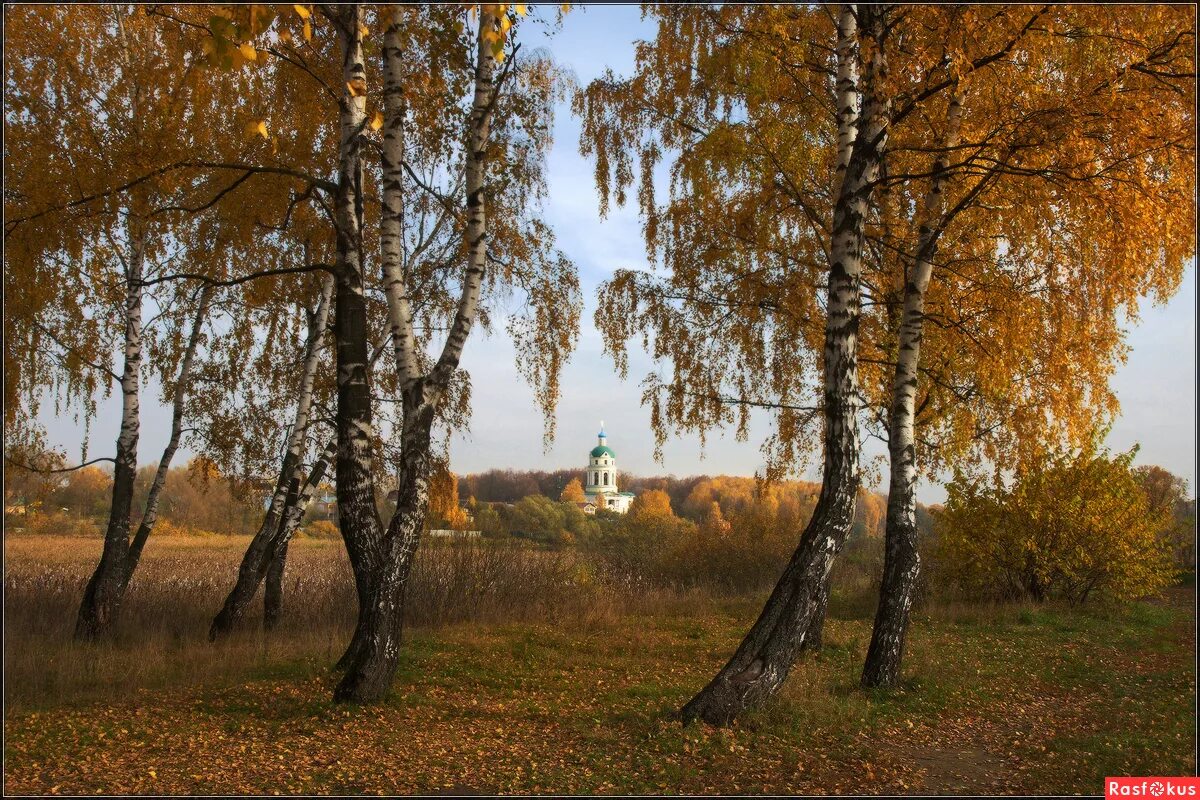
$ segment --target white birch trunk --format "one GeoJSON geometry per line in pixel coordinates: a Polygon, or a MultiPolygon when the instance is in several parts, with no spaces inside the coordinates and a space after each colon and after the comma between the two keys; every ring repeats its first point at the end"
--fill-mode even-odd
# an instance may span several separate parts
{"type": "MultiPolygon", "coordinates": [[[[455,316],[438,361],[428,376],[406,380],[402,394],[403,414],[397,508],[388,526],[382,562],[371,583],[370,602],[363,607],[354,638],[341,663],[348,668],[334,695],[338,701],[371,702],[379,699],[387,693],[398,663],[403,624],[405,590],[428,506],[428,488],[431,464],[431,429],[437,405],[446,393],[477,315],[486,266],[487,222],[485,171],[496,85],[496,63],[483,34],[497,23],[492,12],[482,7],[479,18],[473,100],[468,122],[465,168],[467,263],[455,316]]],[[[402,112],[393,106],[385,119],[391,139],[385,143],[385,168],[396,168],[402,155],[402,112]]],[[[398,33],[389,30],[384,52],[388,97],[400,87],[398,33]]],[[[393,330],[405,335],[404,293],[395,287],[387,294],[393,330]]],[[[402,339],[394,339],[401,374],[411,364],[402,339]]],[[[394,195],[396,206],[385,208],[384,220],[390,227],[398,223],[400,195],[394,195]]],[[[391,241],[398,231],[393,226],[384,231],[391,241]]]]}
{"type": "Polygon", "coordinates": [[[383,56],[384,72],[384,142],[382,154],[383,199],[381,217],[381,247],[383,282],[388,305],[390,331],[402,390],[418,377],[411,304],[405,275],[403,253],[405,124],[406,106],[404,100],[403,59],[399,22],[393,15],[385,32],[383,56]]]}
{"type": "Polygon", "coordinates": [[[359,603],[359,623],[346,655],[355,649],[361,636],[364,613],[370,601],[373,580],[377,577],[382,545],[382,526],[375,503],[370,447],[373,431],[368,371],[366,305],[363,292],[362,243],[363,214],[361,140],[365,126],[367,84],[362,49],[362,9],[361,5],[329,6],[326,11],[336,26],[342,58],[343,91],[339,101],[339,126],[338,183],[334,206],[337,241],[335,330],[338,396],[336,418],[338,445],[336,468],[339,526],[353,569],[359,603]]]}
{"type": "Polygon", "coordinates": [[[214,290],[210,285],[202,288],[196,313],[193,319],[186,348],[181,362],[173,395],[171,433],[162,455],[146,500],[141,520],[126,557],[122,582],[122,592],[127,585],[138,565],[143,548],[157,520],[159,499],[182,434],[186,398],[196,353],[214,290]]]}
{"type": "Polygon", "coordinates": [[[315,314],[309,326],[296,410],[284,457],[270,503],[262,524],[244,554],[235,584],[210,627],[209,638],[214,640],[231,631],[240,619],[276,555],[280,539],[281,524],[296,487],[304,481],[303,458],[311,408],[314,383],[320,356],[321,343],[327,329],[334,284],[334,276],[328,276],[323,282],[315,314]]]}
{"type": "Polygon", "coordinates": [[[496,87],[495,62],[489,45],[481,36],[494,19],[488,11],[480,13],[473,102],[468,123],[468,139],[465,157],[465,189],[467,209],[466,233],[468,249],[467,265],[462,291],[452,326],[432,376],[438,391],[444,391],[458,363],[478,312],[481,288],[485,272],[488,235],[485,182],[485,170],[496,87]]]}
{"type": "Polygon", "coordinates": [[[905,282],[903,315],[899,335],[899,346],[893,380],[889,427],[890,482],[885,530],[885,566],[876,618],[862,677],[864,686],[893,686],[898,681],[910,612],[920,566],[919,552],[917,548],[916,499],[915,407],[918,384],[918,370],[923,331],[924,307],[945,206],[945,187],[948,177],[949,156],[958,144],[962,113],[962,97],[956,91],[949,102],[942,148],[933,166],[930,184],[922,203],[918,225],[918,240],[912,268],[905,282]]]}
{"type": "MultiPolygon", "coordinates": [[[[858,8],[859,40],[870,39],[862,113],[847,166],[837,193],[831,242],[824,358],[824,464],[822,489],[817,506],[796,550],[760,616],[729,662],[680,712],[685,722],[700,718],[711,724],[727,725],[748,708],[772,696],[781,687],[804,644],[836,556],[850,531],[859,485],[857,347],[864,226],[872,185],[880,173],[890,118],[890,102],[880,93],[887,66],[883,44],[887,7],[858,8]]],[[[847,58],[847,47],[838,46],[838,59],[847,58]]]]}
{"type": "Polygon", "coordinates": [[[112,498],[101,558],[86,587],[79,611],[75,632],[76,639],[91,639],[103,634],[118,611],[121,591],[121,577],[129,547],[129,534],[140,428],[140,371],[142,356],[142,312],[145,235],[144,229],[131,212],[127,212],[128,259],[125,265],[126,293],[124,304],[124,365],[121,378],[122,412],[120,429],[116,444],[112,498]]]}
{"type": "Polygon", "coordinates": [[[282,505],[286,501],[292,481],[303,481],[303,473],[300,463],[303,457],[308,430],[316,373],[320,358],[321,343],[326,333],[334,286],[334,278],[330,274],[323,281],[316,311],[308,333],[302,374],[294,420],[287,444],[286,459],[292,467],[288,479],[277,484],[271,503],[277,517],[281,513],[282,505]]]}
{"type": "MultiPolygon", "coordinates": [[[[854,5],[842,5],[837,24],[837,68],[835,88],[835,99],[838,129],[837,146],[836,180],[841,184],[845,182],[854,148],[859,120],[859,104],[861,97],[859,84],[857,26],[856,11],[854,5]]],[[[823,639],[823,632],[830,592],[830,579],[826,577],[813,601],[813,609],[805,636],[801,646],[803,650],[820,649],[823,639]]]]}
{"type": "Polygon", "coordinates": [[[336,436],[328,442],[302,484],[289,499],[279,523],[274,553],[266,572],[264,598],[264,628],[269,631],[275,628],[282,613],[283,594],[282,585],[290,542],[301,523],[312,498],[336,456],[337,450],[336,436]]]}

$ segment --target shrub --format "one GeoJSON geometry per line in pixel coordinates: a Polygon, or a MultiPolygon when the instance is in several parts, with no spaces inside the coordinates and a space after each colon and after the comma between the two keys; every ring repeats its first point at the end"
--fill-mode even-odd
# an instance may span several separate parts
{"type": "Polygon", "coordinates": [[[197,528],[184,524],[180,524],[170,519],[160,518],[155,523],[153,530],[153,536],[206,536],[215,535],[212,531],[205,530],[197,528]]]}
{"type": "Polygon", "coordinates": [[[338,527],[330,521],[326,520],[316,520],[309,523],[302,528],[302,532],[309,537],[325,539],[333,538],[334,539],[340,538],[340,532],[338,527]]]}
{"type": "Polygon", "coordinates": [[[1008,488],[998,477],[989,481],[957,475],[948,488],[948,499],[937,520],[937,556],[963,588],[980,595],[1003,599],[1026,597],[1039,602],[1055,597],[1082,604],[1095,590],[1120,599],[1131,599],[1159,592],[1168,585],[1172,573],[1170,556],[1159,534],[1166,522],[1150,507],[1130,464],[1137,449],[1112,457],[1094,441],[1077,453],[1050,452],[1022,469],[1008,488]]]}
{"type": "Polygon", "coordinates": [[[90,519],[82,518],[59,511],[32,511],[23,519],[17,515],[13,521],[6,520],[6,527],[17,521],[15,527],[23,528],[22,533],[32,536],[45,536],[98,537],[102,535],[102,528],[90,519]]]}
{"type": "Polygon", "coordinates": [[[651,490],[638,497],[628,515],[587,544],[607,580],[627,591],[654,588],[680,590],[705,589],[721,595],[735,595],[764,590],[775,582],[794,549],[800,532],[793,520],[761,504],[751,504],[727,520],[719,504],[711,501],[700,525],[674,516],[666,494],[651,490]]]}

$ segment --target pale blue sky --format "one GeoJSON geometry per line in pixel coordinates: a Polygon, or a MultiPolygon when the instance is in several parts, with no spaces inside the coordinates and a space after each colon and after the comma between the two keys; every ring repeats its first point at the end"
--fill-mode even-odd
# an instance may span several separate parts
{"type": "MultiPolygon", "coordinates": [[[[629,379],[622,382],[604,353],[593,323],[597,286],[617,268],[647,266],[638,218],[633,208],[613,209],[607,219],[600,221],[590,164],[578,154],[579,125],[564,104],[557,116],[548,168],[550,188],[544,216],[556,231],[559,245],[579,268],[585,303],[580,342],[563,374],[557,438],[548,451],[542,449],[543,424],[530,389],[516,376],[512,349],[504,334],[470,340],[462,364],[472,375],[474,398],[472,428],[452,441],[453,468],[462,474],[491,468],[546,469],[583,466],[602,418],[621,468],[637,474],[752,474],[763,465],[758,445],[770,431],[760,419],[746,442],[736,442],[731,434],[710,436],[703,461],[697,436],[672,439],[664,446],[662,464],[654,462],[648,411],[640,405],[640,381],[653,365],[636,347],[630,353],[629,379]]],[[[1114,448],[1125,449],[1137,440],[1142,446],[1136,462],[1160,465],[1187,479],[1194,493],[1196,472],[1196,279],[1194,262],[1177,294],[1165,307],[1145,306],[1128,339],[1133,351],[1113,381],[1123,411],[1108,440],[1114,448]]],[[[540,27],[530,31],[527,47],[548,46],[559,63],[572,69],[581,83],[596,77],[608,66],[626,75],[633,65],[633,41],[653,35],[636,6],[596,6],[571,9],[558,33],[546,39],[540,27]]],[[[152,461],[160,452],[169,428],[169,411],[157,402],[158,386],[144,392],[141,460],[152,461]]],[[[104,402],[92,431],[90,455],[109,455],[118,429],[119,399],[104,402]]],[[[57,420],[44,413],[52,442],[77,455],[80,430],[70,419],[57,420]]],[[[923,502],[937,502],[945,497],[940,486],[923,486],[919,494],[923,502]]],[[[880,451],[876,445],[867,447],[867,456],[880,451]]],[[[192,454],[180,451],[181,462],[192,454]]]]}

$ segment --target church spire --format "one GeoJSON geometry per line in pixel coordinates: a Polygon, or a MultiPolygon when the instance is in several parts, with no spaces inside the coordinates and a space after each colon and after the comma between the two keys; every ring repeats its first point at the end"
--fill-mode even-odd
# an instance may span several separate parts
{"type": "Polygon", "coordinates": [[[598,436],[598,444],[602,446],[606,445],[606,434],[604,428],[604,423],[602,419],[600,422],[600,430],[598,436]]]}

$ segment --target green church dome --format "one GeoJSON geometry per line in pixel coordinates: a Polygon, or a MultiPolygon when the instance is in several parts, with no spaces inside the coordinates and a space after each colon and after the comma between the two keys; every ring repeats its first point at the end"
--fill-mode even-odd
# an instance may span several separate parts
{"type": "Polygon", "coordinates": [[[615,452],[606,446],[601,445],[594,448],[590,451],[590,457],[595,458],[608,455],[607,456],[615,458],[615,452]]]}

